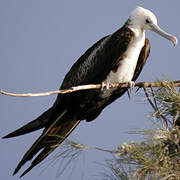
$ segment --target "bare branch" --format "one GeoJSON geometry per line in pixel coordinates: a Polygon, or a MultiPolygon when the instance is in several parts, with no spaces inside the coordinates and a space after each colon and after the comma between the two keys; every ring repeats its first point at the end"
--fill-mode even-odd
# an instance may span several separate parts
{"type": "MultiPolygon", "coordinates": [[[[91,84],[89,85],[82,85],[69,88],[71,89],[66,89],[53,91],[38,93],[28,93],[18,94],[14,93],[6,92],[2,90],[0,90],[0,94],[11,96],[18,97],[28,97],[45,96],[57,94],[62,94],[71,93],[76,91],[92,89],[99,89],[103,86],[100,84],[91,84]]],[[[158,87],[162,86],[165,87],[169,86],[169,82],[165,81],[161,81],[157,82],[137,82],[135,83],[135,87],[143,88],[152,87],[158,87]]],[[[110,88],[114,88],[118,87],[125,88],[129,88],[129,83],[121,83],[117,84],[110,84],[110,88]]],[[[173,81],[174,87],[180,87],[180,81],[173,81]]]]}

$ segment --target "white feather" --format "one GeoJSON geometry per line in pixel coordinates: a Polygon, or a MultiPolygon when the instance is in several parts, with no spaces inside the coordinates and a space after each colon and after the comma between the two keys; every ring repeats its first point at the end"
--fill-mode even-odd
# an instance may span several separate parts
{"type": "Polygon", "coordinates": [[[116,72],[111,71],[104,82],[107,83],[119,83],[128,82],[132,80],[136,66],[140,52],[143,46],[144,46],[145,38],[145,34],[144,32],[140,33],[135,32],[135,37],[131,44],[129,46],[127,50],[124,54],[125,54],[125,57],[122,61],[121,59],[121,63],[116,72]]]}

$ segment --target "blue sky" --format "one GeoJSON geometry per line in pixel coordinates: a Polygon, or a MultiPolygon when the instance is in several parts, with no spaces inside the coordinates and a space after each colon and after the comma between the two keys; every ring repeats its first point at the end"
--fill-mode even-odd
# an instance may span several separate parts
{"type": "MultiPolygon", "coordinates": [[[[75,61],[94,43],[102,37],[115,31],[122,26],[127,19],[130,13],[135,7],[140,5],[153,11],[157,17],[159,26],[166,31],[180,38],[180,13],[179,9],[180,5],[180,1],[158,0],[145,1],[139,0],[128,0],[124,1],[114,0],[75,0],[50,0],[0,0],[0,57],[1,61],[0,72],[0,88],[7,91],[20,93],[29,92],[38,92],[58,89],[66,73],[75,61]]],[[[68,138],[90,146],[96,146],[109,149],[113,148],[125,141],[138,140],[139,136],[127,134],[127,131],[150,126],[151,125],[149,115],[151,109],[149,105],[143,102],[142,90],[133,95],[130,101],[126,94],[121,98],[106,108],[103,112],[95,121],[88,123],[83,121],[68,138]]],[[[34,119],[53,104],[56,96],[29,98],[20,98],[4,96],[0,95],[0,103],[1,137],[30,121],[34,119]]],[[[138,81],[151,81],[157,79],[161,79],[163,73],[170,79],[179,80],[179,69],[180,65],[179,54],[180,51],[179,46],[173,47],[172,43],[152,32],[147,32],[146,34],[151,43],[151,53],[147,63],[138,81]]],[[[0,148],[1,168],[0,179],[13,180],[19,179],[18,176],[12,176],[15,167],[26,151],[40,134],[41,130],[33,133],[12,139],[0,140],[0,148]]],[[[91,150],[86,152],[71,166],[62,175],[59,179],[100,179],[99,174],[104,172],[104,168],[101,164],[106,159],[112,157],[108,154],[91,150]]],[[[60,168],[64,165],[59,161],[53,166],[46,167],[51,162],[47,160],[46,163],[43,163],[32,170],[29,174],[24,177],[24,180],[39,179],[56,179],[60,168]]],[[[59,148],[49,158],[50,160],[53,156],[61,152],[59,148]]]]}

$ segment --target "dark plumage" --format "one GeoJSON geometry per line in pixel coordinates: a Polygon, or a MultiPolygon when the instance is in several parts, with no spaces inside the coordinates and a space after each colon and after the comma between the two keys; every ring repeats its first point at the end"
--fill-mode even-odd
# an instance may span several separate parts
{"type": "MultiPolygon", "coordinates": [[[[127,91],[127,88],[118,88],[104,98],[100,95],[104,92],[100,90],[85,90],[63,95],[59,94],[53,106],[39,117],[21,128],[11,133],[3,138],[7,138],[22,135],[37,130],[41,128],[45,128],[42,134],[27,152],[19,163],[13,174],[16,174],[19,170],[27,161],[32,159],[35,154],[42,150],[34,160],[33,160],[31,165],[21,176],[25,175],[29,171],[46,157],[64,140],[80,122],[82,120],[91,121],[97,117],[106,106],[110,104],[127,91]]],[[[104,37],[96,43],[84,53],[72,67],[65,77],[60,89],[67,89],[73,86],[92,84],[98,84],[103,82],[112,69],[117,69],[122,58],[134,36],[134,34],[126,25],[111,35],[104,37]]],[[[149,54],[150,46],[149,42],[146,38],[145,44],[140,53],[133,80],[136,80],[144,65],[149,54]]]]}

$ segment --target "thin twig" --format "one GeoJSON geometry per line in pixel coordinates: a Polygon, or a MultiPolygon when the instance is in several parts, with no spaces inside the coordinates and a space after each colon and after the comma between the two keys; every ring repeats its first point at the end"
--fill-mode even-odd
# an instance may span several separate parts
{"type": "Polygon", "coordinates": [[[173,126],[175,126],[176,121],[179,114],[179,112],[177,110],[176,112],[173,116],[172,118],[173,122],[173,126]]]}
{"type": "Polygon", "coordinates": [[[110,150],[96,147],[92,147],[96,150],[112,153],[120,153],[120,151],[118,150],[110,150]]]}
{"type": "Polygon", "coordinates": [[[143,89],[147,98],[147,99],[154,110],[157,111],[156,107],[155,106],[152,102],[147,91],[145,87],[143,87],[143,89]]]}
{"type": "MultiPolygon", "coordinates": [[[[0,89],[0,94],[11,96],[18,97],[30,97],[45,96],[57,94],[62,94],[71,93],[76,91],[92,89],[99,89],[103,86],[100,84],[91,84],[89,85],[82,85],[69,88],[71,89],[66,89],[53,91],[38,93],[26,93],[20,94],[12,93],[1,90],[0,89]]],[[[159,82],[137,82],[135,83],[135,87],[140,87],[138,88],[146,87],[144,88],[151,87],[158,87],[162,86],[164,87],[169,86],[169,82],[165,81],[161,81],[159,82]]],[[[114,88],[118,87],[125,88],[129,88],[129,83],[121,83],[117,84],[110,84],[109,88],[114,88]]],[[[174,87],[180,87],[180,81],[174,81],[174,87]]]]}
{"type": "Polygon", "coordinates": [[[159,111],[158,107],[157,109],[156,107],[151,100],[147,91],[145,87],[143,87],[143,89],[147,98],[147,99],[154,110],[156,112],[157,112],[160,117],[162,117],[162,118],[166,124],[166,127],[168,127],[168,122],[171,123],[166,117],[162,115],[163,114],[159,111]]]}
{"type": "Polygon", "coordinates": [[[154,102],[154,104],[156,108],[157,110],[158,108],[156,100],[154,91],[152,87],[150,87],[152,95],[154,102]]]}
{"type": "Polygon", "coordinates": [[[69,145],[73,148],[88,150],[88,149],[92,149],[105,152],[112,153],[120,153],[120,151],[118,150],[110,150],[97,147],[87,146],[82,144],[74,143],[71,141],[66,141],[67,144],[66,145],[68,144],[69,145]]]}

